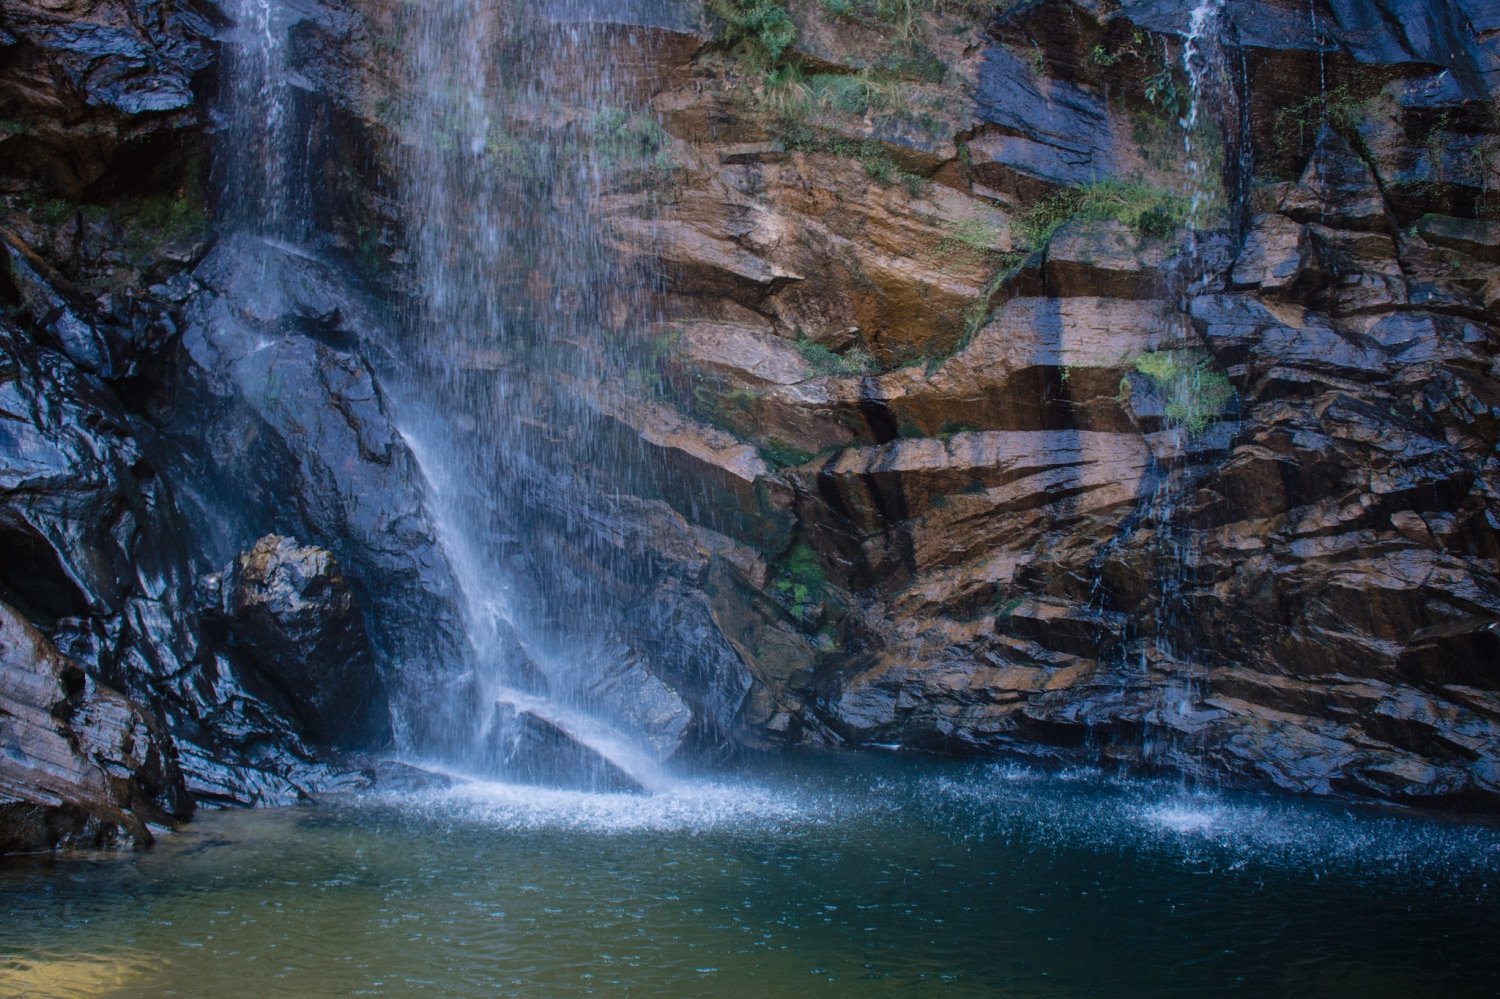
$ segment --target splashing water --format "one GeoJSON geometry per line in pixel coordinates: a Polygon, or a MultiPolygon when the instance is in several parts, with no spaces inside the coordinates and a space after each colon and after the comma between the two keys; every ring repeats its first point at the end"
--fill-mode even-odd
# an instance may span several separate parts
{"type": "Polygon", "coordinates": [[[539,5],[499,5],[479,0],[404,5],[395,28],[401,40],[397,152],[400,199],[415,286],[403,319],[410,332],[401,369],[390,373],[405,436],[431,484],[430,511],[463,593],[471,658],[463,690],[415,707],[419,747],[473,763],[492,757],[491,702],[526,700],[526,709],[639,777],[652,754],[619,748],[654,746],[652,726],[674,695],[651,676],[639,676],[630,696],[620,696],[617,648],[609,643],[607,618],[617,598],[601,580],[639,578],[639,570],[606,540],[612,493],[629,482],[641,458],[628,434],[612,433],[605,400],[637,352],[640,333],[653,319],[652,286],[642,262],[620,251],[597,215],[604,195],[634,199],[647,229],[653,168],[663,137],[614,50],[624,43],[591,5],[577,0],[539,5]]]}
{"type": "Polygon", "coordinates": [[[0,901],[14,917],[0,922],[0,993],[74,995],[94,988],[115,997],[317,995],[715,995],[1119,997],[1313,995],[1358,999],[1492,995],[1500,978],[1495,872],[1500,866],[1500,829],[1340,811],[1310,803],[1235,795],[1184,795],[1171,784],[1017,764],[961,764],[916,756],[841,754],[784,758],[759,767],[753,780],[728,774],[646,798],[472,783],[443,791],[295,809],[213,814],[155,851],[106,865],[52,860],[11,866],[0,879],[0,901]]]}
{"type": "MultiPolygon", "coordinates": [[[[393,224],[406,248],[390,279],[397,302],[393,330],[364,330],[366,356],[381,369],[382,391],[426,485],[426,514],[460,593],[467,648],[436,667],[393,663],[395,728],[403,751],[488,772],[535,773],[543,755],[574,758],[582,787],[607,779],[639,788],[660,785],[657,765],[679,749],[695,723],[693,706],[624,632],[637,594],[656,579],[642,541],[621,544],[617,496],[650,494],[636,482],[649,474],[636,433],[619,425],[619,385],[640,366],[644,339],[656,317],[651,205],[668,167],[667,136],[644,106],[651,40],[608,4],[579,0],[504,5],[482,0],[434,0],[370,12],[370,27],[385,58],[372,68],[377,116],[388,129],[384,161],[395,186],[393,224]],[[619,220],[603,225],[598,207],[609,200],[619,220]]],[[[307,12],[278,0],[234,0],[220,184],[227,224],[287,251],[312,253],[309,165],[297,159],[313,114],[299,108],[289,33],[307,12]]]]}

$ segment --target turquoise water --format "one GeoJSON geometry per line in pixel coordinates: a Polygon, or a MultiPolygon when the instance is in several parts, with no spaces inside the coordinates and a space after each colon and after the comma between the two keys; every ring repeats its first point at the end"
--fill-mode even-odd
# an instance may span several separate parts
{"type": "Polygon", "coordinates": [[[211,813],[149,854],[104,858],[20,860],[0,868],[0,995],[157,997],[162,996],[816,995],[1067,996],[1491,996],[1500,991],[1500,830],[1494,826],[1248,795],[1185,792],[1178,785],[1011,764],[967,764],[901,755],[815,755],[684,782],[647,799],[472,783],[436,793],[356,799],[279,811],[211,813]]]}

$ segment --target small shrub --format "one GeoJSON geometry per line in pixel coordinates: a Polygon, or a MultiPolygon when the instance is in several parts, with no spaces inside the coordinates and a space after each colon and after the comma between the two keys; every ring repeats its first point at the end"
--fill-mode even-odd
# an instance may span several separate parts
{"type": "Polygon", "coordinates": [[[972,254],[979,254],[997,252],[997,246],[1003,235],[1002,229],[996,224],[980,219],[967,219],[955,224],[937,245],[936,250],[939,254],[948,255],[966,251],[972,254]]]}
{"type": "Polygon", "coordinates": [[[1345,82],[1277,111],[1274,120],[1274,151],[1277,157],[1285,161],[1293,161],[1301,157],[1311,146],[1325,123],[1350,141],[1361,155],[1369,155],[1357,128],[1369,117],[1374,100],[1373,82],[1361,80],[1353,84],[1345,82]]]}
{"type": "Polygon", "coordinates": [[[1134,363],[1135,370],[1150,380],[1154,390],[1163,402],[1166,417],[1169,423],[1197,434],[1205,430],[1236,392],[1227,377],[1211,368],[1207,359],[1187,351],[1161,351],[1141,355],[1134,363]]]}
{"type": "Polygon", "coordinates": [[[1187,91],[1179,86],[1174,65],[1167,64],[1145,78],[1143,85],[1143,92],[1149,104],[1159,112],[1172,118],[1179,119],[1186,116],[1190,97],[1187,91]]]}
{"type": "Polygon", "coordinates": [[[773,593],[797,621],[805,625],[815,624],[821,618],[828,587],[827,575],[816,553],[807,543],[799,542],[782,559],[772,586],[773,593]]]}
{"type": "Polygon", "coordinates": [[[789,119],[803,119],[811,112],[815,102],[816,92],[813,84],[808,80],[799,64],[793,63],[771,69],[763,79],[761,103],[764,109],[779,117],[789,119]]]}
{"type": "Polygon", "coordinates": [[[1025,214],[1012,223],[1012,230],[1019,242],[1033,249],[1043,248],[1062,224],[1075,219],[1090,221],[1116,220],[1130,226],[1141,239],[1158,240],[1170,237],[1186,224],[1192,206],[1190,198],[1176,192],[1137,181],[1105,180],[1081,187],[1060,190],[1035,202],[1025,214]]]}
{"type": "Polygon", "coordinates": [[[859,160],[867,176],[882,184],[902,183],[913,197],[920,195],[925,184],[924,178],[905,172],[890,156],[881,143],[871,140],[856,140],[838,136],[828,136],[802,123],[783,120],[776,132],[777,141],[782,148],[835,155],[859,160]]]}
{"type": "Polygon", "coordinates": [[[707,8],[725,22],[726,28],[724,40],[727,45],[744,44],[770,66],[777,64],[796,39],[796,27],[785,7],[774,0],[708,0],[707,8]]]}

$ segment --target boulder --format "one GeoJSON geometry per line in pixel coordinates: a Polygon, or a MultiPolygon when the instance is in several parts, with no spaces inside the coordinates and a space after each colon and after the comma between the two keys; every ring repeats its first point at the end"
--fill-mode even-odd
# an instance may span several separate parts
{"type": "Polygon", "coordinates": [[[303,734],[313,741],[347,748],[379,746],[389,741],[391,734],[387,695],[364,624],[350,588],[330,552],[270,534],[230,564],[220,579],[208,581],[210,591],[217,587],[218,607],[233,649],[242,654],[269,697],[288,705],[303,734]]]}
{"type": "Polygon", "coordinates": [[[58,847],[148,846],[155,839],[151,827],[169,827],[192,816],[193,807],[178,766],[173,742],[147,710],[90,678],[9,605],[0,602],[0,853],[44,851],[58,847]]]}
{"type": "Polygon", "coordinates": [[[495,705],[484,739],[484,759],[488,770],[508,780],[606,793],[642,793],[646,790],[640,782],[602,752],[568,729],[565,723],[545,716],[536,709],[508,700],[498,700],[495,705]]]}
{"type": "Polygon", "coordinates": [[[385,359],[378,345],[391,342],[350,275],[319,257],[273,241],[237,236],[221,241],[194,273],[202,290],[187,303],[180,350],[173,357],[171,397],[160,408],[167,476],[178,486],[200,563],[219,566],[272,530],[323,548],[332,554],[366,612],[368,636],[389,682],[409,681],[414,715],[426,714],[425,698],[439,687],[434,673],[465,658],[457,587],[424,505],[422,471],[390,415],[390,405],[374,365],[364,352],[385,359]]]}
{"type": "Polygon", "coordinates": [[[164,3],[130,0],[87,2],[16,0],[5,5],[2,28],[14,41],[0,48],[0,93],[6,94],[7,112],[20,128],[0,130],[0,178],[15,178],[74,199],[107,180],[112,171],[128,167],[133,157],[150,148],[168,156],[170,139],[193,141],[189,130],[202,124],[202,107],[194,88],[194,79],[211,64],[213,26],[196,4],[174,0],[164,3]]]}

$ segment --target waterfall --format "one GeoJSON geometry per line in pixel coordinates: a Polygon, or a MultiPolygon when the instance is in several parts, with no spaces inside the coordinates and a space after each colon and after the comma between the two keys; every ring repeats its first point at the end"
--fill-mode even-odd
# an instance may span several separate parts
{"type": "Polygon", "coordinates": [[[280,0],[234,0],[226,7],[235,27],[227,50],[224,103],[230,110],[228,121],[221,129],[221,143],[216,165],[221,176],[222,212],[231,229],[273,236],[287,236],[295,218],[295,201],[291,183],[294,123],[287,15],[280,0]]]}
{"type": "MultiPolygon", "coordinates": [[[[1093,600],[1106,601],[1105,563],[1136,542],[1152,568],[1151,622],[1127,640],[1122,658],[1122,675],[1162,672],[1161,696],[1142,730],[1140,753],[1148,761],[1164,753],[1187,753],[1176,762],[1191,770],[1209,678],[1189,593],[1198,559],[1197,537],[1180,510],[1203,451],[1211,452],[1227,441],[1222,423],[1195,428],[1183,420],[1172,421],[1168,405],[1174,400],[1190,409],[1208,393],[1208,381],[1217,377],[1197,349],[1181,349],[1154,355],[1162,370],[1149,376],[1162,407],[1163,430],[1151,436],[1152,457],[1147,489],[1121,530],[1094,558],[1093,600]],[[1167,746],[1155,744],[1160,735],[1167,735],[1167,746]]],[[[1219,234],[1209,232],[1220,223],[1220,165],[1213,154],[1229,115],[1216,112],[1216,103],[1233,98],[1224,42],[1223,0],[1199,0],[1183,27],[1179,65],[1187,82],[1187,102],[1179,119],[1189,207],[1177,280],[1179,291],[1172,323],[1180,324],[1182,337],[1191,337],[1191,302],[1196,295],[1212,290],[1216,274],[1212,251],[1219,234]]],[[[1139,368],[1131,383],[1144,386],[1148,376],[1139,368]]]]}
{"type": "Polygon", "coordinates": [[[593,668],[612,656],[601,644],[606,579],[631,578],[618,548],[599,541],[596,525],[611,520],[610,493],[628,482],[641,460],[634,438],[608,432],[607,397],[631,364],[653,316],[651,278],[643,265],[612,246],[596,214],[601,196],[624,188],[647,204],[663,142],[659,127],[632,93],[631,79],[617,77],[613,38],[582,2],[500,5],[487,0],[440,0],[404,6],[400,19],[399,194],[415,288],[404,313],[403,367],[393,375],[403,433],[429,480],[431,513],[462,590],[471,655],[464,692],[451,704],[434,706],[426,747],[470,767],[514,773],[528,737],[512,724],[519,716],[565,735],[638,775],[650,765],[640,712],[623,709],[606,673],[593,668]]]}
{"type": "MultiPolygon", "coordinates": [[[[358,348],[378,372],[385,403],[424,481],[426,516],[458,588],[467,647],[455,663],[435,652],[428,666],[392,663],[406,678],[394,709],[402,753],[484,775],[607,790],[637,790],[656,781],[660,763],[678,749],[692,710],[617,632],[631,610],[626,589],[651,577],[639,552],[617,543],[615,504],[647,470],[636,435],[615,426],[621,382],[639,369],[655,317],[649,209],[666,169],[665,134],[645,108],[634,67],[650,65],[641,37],[611,24],[609,5],[570,0],[507,4],[484,0],[432,0],[394,5],[388,22],[370,22],[390,60],[379,68],[377,115],[390,130],[384,155],[405,250],[387,289],[397,301],[390,329],[361,329],[358,348]],[[597,217],[604,197],[625,201],[637,233],[629,246],[618,245],[597,217]]],[[[318,259],[327,243],[312,230],[306,129],[315,115],[299,110],[292,33],[306,13],[285,0],[234,0],[218,164],[225,230],[259,238],[260,252],[318,259]]]]}
{"type": "MultiPolygon", "coordinates": [[[[1198,632],[1184,589],[1197,561],[1196,541],[1192,529],[1178,520],[1177,504],[1185,486],[1190,455],[1187,428],[1178,428],[1169,467],[1157,476],[1150,516],[1157,526],[1158,595],[1154,612],[1155,649],[1161,660],[1175,664],[1175,682],[1168,687],[1169,708],[1186,721],[1192,719],[1207,692],[1207,667],[1195,646],[1198,632]]],[[[1224,0],[1200,0],[1190,13],[1182,43],[1181,65],[1188,82],[1188,104],[1182,119],[1184,163],[1189,185],[1186,286],[1178,308],[1186,315],[1193,295],[1207,290],[1214,277],[1213,268],[1205,259],[1200,234],[1203,225],[1217,221],[1207,215],[1220,179],[1209,174],[1212,161],[1202,135],[1208,101],[1233,91],[1225,85],[1226,63],[1222,41],[1224,0]]],[[[1201,393],[1204,368],[1194,365],[1187,376],[1186,392],[1201,393]]]]}

